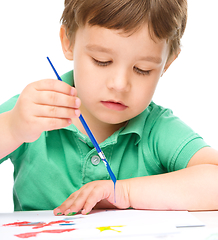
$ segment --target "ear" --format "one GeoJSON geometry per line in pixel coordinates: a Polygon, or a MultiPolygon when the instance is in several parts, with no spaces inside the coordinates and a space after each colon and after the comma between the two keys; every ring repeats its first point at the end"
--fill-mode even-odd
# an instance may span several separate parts
{"type": "Polygon", "coordinates": [[[67,36],[65,26],[62,25],[60,29],[60,38],[63,52],[66,58],[67,59],[69,60],[73,60],[73,45],[70,44],[70,41],[68,37],[67,36]]]}
{"type": "Polygon", "coordinates": [[[164,68],[164,70],[161,76],[163,76],[163,75],[167,70],[170,66],[176,59],[179,55],[181,51],[181,49],[179,49],[177,53],[172,54],[168,59],[164,68]]]}

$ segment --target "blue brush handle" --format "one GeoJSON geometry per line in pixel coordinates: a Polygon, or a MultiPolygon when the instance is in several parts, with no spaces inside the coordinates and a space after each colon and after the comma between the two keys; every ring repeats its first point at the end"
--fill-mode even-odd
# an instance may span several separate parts
{"type": "MultiPolygon", "coordinates": [[[[101,149],[92,133],[85,120],[82,115],[81,113],[79,117],[79,118],[82,124],[90,139],[98,153],[100,157],[103,161],[111,178],[115,185],[116,181],[116,178],[110,167],[110,166],[106,159],[104,154],[101,149]]],[[[61,77],[60,77],[52,63],[49,58],[48,56],[47,59],[49,62],[53,70],[56,75],[58,80],[62,81],[61,77]]]]}
{"type": "Polygon", "coordinates": [[[98,153],[102,152],[102,151],[97,142],[91,131],[88,126],[82,115],[82,113],[79,117],[80,120],[84,128],[93,144],[96,149],[98,153]]]}
{"type": "Polygon", "coordinates": [[[58,80],[62,81],[61,77],[60,77],[52,63],[49,58],[48,56],[47,59],[49,62],[53,70],[56,75],[58,80]]]}
{"type": "Polygon", "coordinates": [[[110,167],[109,163],[108,163],[104,154],[97,142],[91,131],[88,126],[82,115],[82,113],[79,117],[80,120],[84,128],[93,144],[98,153],[100,157],[104,163],[111,178],[115,185],[116,181],[116,178],[110,167]]]}

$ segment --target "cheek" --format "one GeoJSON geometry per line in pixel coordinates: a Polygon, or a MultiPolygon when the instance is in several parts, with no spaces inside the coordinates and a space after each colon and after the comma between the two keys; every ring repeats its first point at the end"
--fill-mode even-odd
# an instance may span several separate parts
{"type": "Polygon", "coordinates": [[[79,97],[84,98],[84,97],[88,98],[92,98],[98,96],[99,92],[101,92],[105,90],[105,74],[102,74],[102,72],[97,70],[93,65],[93,64],[86,60],[87,61],[82,61],[82,64],[78,64],[78,61],[74,66],[74,81],[78,94],[79,97]]]}
{"type": "Polygon", "coordinates": [[[88,104],[92,104],[95,97],[98,96],[99,89],[98,91],[99,84],[96,81],[95,75],[94,77],[92,73],[84,69],[85,68],[78,69],[80,68],[75,68],[74,77],[75,87],[77,90],[77,94],[80,99],[81,99],[82,103],[86,105],[88,104]]]}
{"type": "Polygon", "coordinates": [[[87,66],[85,62],[82,61],[84,60],[80,57],[81,58],[76,58],[74,62],[74,83],[77,90],[78,96],[80,97],[82,93],[82,92],[86,91],[86,90],[89,86],[89,85],[92,81],[91,77],[88,71],[87,70],[87,66]]]}
{"type": "Polygon", "coordinates": [[[75,86],[79,88],[80,85],[85,88],[88,86],[86,85],[92,85],[92,84],[94,81],[95,83],[99,76],[99,74],[95,69],[93,66],[93,63],[91,59],[87,56],[82,53],[80,55],[76,54],[74,60],[74,76],[75,86]]]}
{"type": "Polygon", "coordinates": [[[136,96],[133,98],[133,100],[135,103],[136,107],[141,108],[139,109],[143,111],[149,105],[153,97],[154,93],[155,92],[158,81],[159,78],[149,79],[148,81],[138,85],[135,89],[134,87],[134,94],[132,95],[136,96]]]}

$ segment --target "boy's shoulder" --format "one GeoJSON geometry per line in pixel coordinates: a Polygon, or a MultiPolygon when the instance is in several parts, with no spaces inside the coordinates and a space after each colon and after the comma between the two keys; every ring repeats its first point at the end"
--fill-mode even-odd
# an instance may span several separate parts
{"type": "Polygon", "coordinates": [[[141,114],[130,120],[125,131],[127,133],[136,133],[138,136],[138,140],[144,139],[145,143],[149,139],[157,140],[171,138],[179,140],[179,138],[183,139],[187,136],[195,135],[196,133],[186,124],[178,117],[174,115],[172,110],[156,104],[152,101],[149,105],[141,114]]]}
{"type": "Polygon", "coordinates": [[[174,115],[172,110],[156,104],[152,101],[150,104],[144,112],[143,114],[146,119],[145,122],[146,127],[143,129],[146,131],[158,132],[160,134],[161,132],[166,134],[167,135],[171,133],[167,133],[168,129],[171,132],[176,131],[180,131],[185,128],[186,129],[191,130],[191,128],[184,123],[180,118],[174,115]]]}

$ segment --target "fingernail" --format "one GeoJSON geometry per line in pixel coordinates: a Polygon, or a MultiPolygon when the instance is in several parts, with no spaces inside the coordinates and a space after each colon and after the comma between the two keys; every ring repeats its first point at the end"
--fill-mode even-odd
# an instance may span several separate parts
{"type": "Polygon", "coordinates": [[[64,215],[63,214],[60,209],[57,209],[59,208],[55,209],[56,213],[57,211],[56,216],[64,215]]]}
{"type": "Polygon", "coordinates": [[[74,96],[75,94],[75,89],[73,88],[71,88],[71,95],[74,96]]]}
{"type": "Polygon", "coordinates": [[[78,212],[73,212],[69,209],[65,211],[65,215],[70,216],[72,216],[76,214],[78,212]]]}
{"type": "Polygon", "coordinates": [[[80,115],[80,110],[75,110],[75,114],[78,118],[80,115]]]}
{"type": "Polygon", "coordinates": [[[91,212],[84,213],[87,211],[84,209],[80,212],[84,215],[87,215],[91,212]]]}
{"type": "Polygon", "coordinates": [[[66,215],[68,216],[72,216],[76,214],[78,212],[70,212],[66,215]]]}
{"type": "Polygon", "coordinates": [[[75,107],[80,107],[81,102],[79,98],[76,98],[75,103],[75,107]]]}

